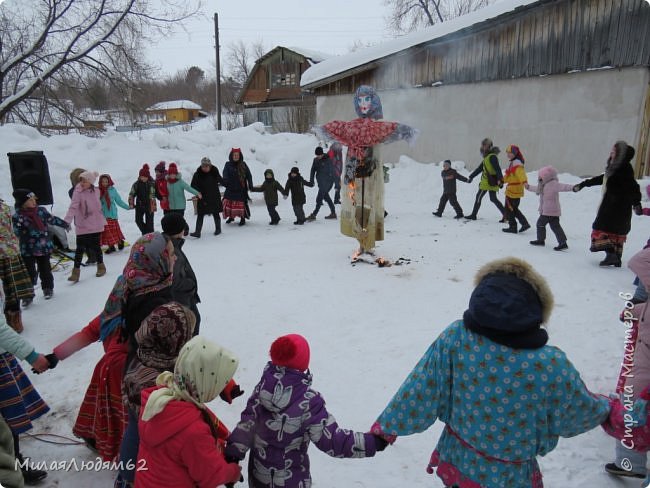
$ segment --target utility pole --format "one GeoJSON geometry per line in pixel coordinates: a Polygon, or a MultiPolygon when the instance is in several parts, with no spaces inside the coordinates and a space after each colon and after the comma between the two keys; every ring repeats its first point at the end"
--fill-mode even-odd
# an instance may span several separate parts
{"type": "Polygon", "coordinates": [[[216,103],[217,125],[217,129],[220,130],[222,129],[221,115],[221,101],[220,78],[220,55],[219,36],[218,19],[218,15],[216,12],[214,15],[215,39],[216,63],[216,103]]]}

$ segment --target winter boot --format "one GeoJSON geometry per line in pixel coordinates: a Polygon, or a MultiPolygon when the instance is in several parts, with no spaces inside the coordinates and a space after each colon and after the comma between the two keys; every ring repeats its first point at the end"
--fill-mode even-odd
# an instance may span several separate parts
{"type": "Polygon", "coordinates": [[[115,246],[109,246],[105,252],[103,253],[106,254],[110,254],[115,252],[116,251],[115,246]]]}
{"type": "Polygon", "coordinates": [[[432,212],[433,215],[437,217],[442,217],[442,212],[438,211],[434,212],[432,212]]]}
{"type": "Polygon", "coordinates": [[[315,221],[317,217],[313,213],[308,216],[307,216],[305,220],[308,222],[315,221]]]}
{"type": "Polygon", "coordinates": [[[456,219],[458,219],[456,220],[464,218],[464,216],[461,212],[460,214],[458,214],[453,218],[456,219]]]}
{"type": "Polygon", "coordinates": [[[244,226],[246,222],[245,219],[246,218],[241,218],[238,224],[240,226],[244,226]]]}
{"type": "Polygon", "coordinates": [[[23,308],[27,308],[28,306],[32,304],[34,297],[30,297],[22,299],[21,304],[23,308]]]}
{"type": "Polygon", "coordinates": [[[201,236],[200,232],[193,232],[189,234],[191,237],[200,238],[201,236]]]}
{"type": "Polygon", "coordinates": [[[623,468],[619,467],[614,463],[609,463],[605,465],[605,471],[613,475],[624,477],[628,477],[642,479],[646,477],[645,473],[643,474],[639,473],[635,473],[631,471],[627,471],[623,468]]]}
{"type": "Polygon", "coordinates": [[[12,328],[18,333],[21,333],[24,329],[22,322],[21,314],[20,310],[16,311],[5,311],[5,315],[8,325],[12,328]]]}
{"type": "Polygon", "coordinates": [[[561,243],[557,246],[553,248],[556,251],[560,251],[568,249],[568,246],[565,241],[564,243],[561,243]]]}
{"type": "Polygon", "coordinates": [[[101,277],[105,275],[106,273],[106,268],[104,263],[99,263],[98,262],[97,267],[96,277],[101,277]]]}
{"type": "Polygon", "coordinates": [[[125,246],[125,245],[124,241],[120,241],[118,244],[118,250],[123,250],[125,246]]]}
{"type": "Polygon", "coordinates": [[[80,275],[80,268],[73,268],[71,275],[68,277],[68,281],[74,282],[75,283],[79,281],[80,275]]]}
{"type": "Polygon", "coordinates": [[[20,453],[16,457],[20,464],[25,484],[28,485],[34,485],[41,481],[47,477],[47,472],[45,471],[32,468],[30,466],[31,460],[26,461],[20,453]]]}
{"type": "Polygon", "coordinates": [[[530,244],[534,246],[543,246],[545,245],[545,241],[541,240],[533,240],[535,241],[530,241],[530,244]]]}
{"type": "Polygon", "coordinates": [[[513,228],[512,226],[505,228],[503,228],[502,231],[506,233],[517,233],[517,229],[516,224],[513,228]]]}
{"type": "Polygon", "coordinates": [[[519,234],[520,233],[524,232],[530,228],[530,227],[529,223],[525,222],[527,223],[522,224],[519,230],[519,234]]]}
{"type": "Polygon", "coordinates": [[[53,290],[51,289],[45,289],[43,290],[44,296],[44,298],[47,300],[51,299],[53,295],[53,290]]]}
{"type": "Polygon", "coordinates": [[[477,218],[476,214],[472,214],[464,216],[465,219],[470,220],[477,220],[477,218]]]}
{"type": "Polygon", "coordinates": [[[226,220],[226,224],[229,224],[233,222],[234,220],[234,218],[230,217],[226,220]]]}
{"type": "Polygon", "coordinates": [[[335,212],[333,212],[323,218],[327,219],[337,219],[337,216],[335,212]]]}
{"type": "Polygon", "coordinates": [[[621,260],[619,256],[612,251],[608,251],[607,250],[605,259],[599,263],[599,266],[603,267],[612,266],[617,267],[621,267],[621,260]]]}

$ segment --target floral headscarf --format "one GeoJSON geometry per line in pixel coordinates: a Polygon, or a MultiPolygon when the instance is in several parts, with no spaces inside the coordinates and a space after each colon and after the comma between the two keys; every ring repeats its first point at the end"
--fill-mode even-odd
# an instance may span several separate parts
{"type": "Polygon", "coordinates": [[[160,374],[156,380],[156,384],[164,387],[152,392],[142,414],[142,420],[146,422],[162,411],[171,400],[181,400],[193,403],[202,409],[206,408],[204,404],[215,399],[232,378],[238,366],[238,358],[228,350],[199,336],[194,336],[182,349],[178,357],[173,373],[167,371],[160,374]]]}
{"type": "Polygon", "coordinates": [[[155,232],[141,236],[132,247],[130,256],[124,268],[123,272],[129,292],[136,296],[160,290],[172,285],[172,271],[167,244],[168,240],[161,233],[155,232]]]}

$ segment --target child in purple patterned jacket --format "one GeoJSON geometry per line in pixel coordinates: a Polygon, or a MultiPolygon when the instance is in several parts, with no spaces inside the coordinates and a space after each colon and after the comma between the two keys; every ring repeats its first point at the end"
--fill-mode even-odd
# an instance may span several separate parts
{"type": "Polygon", "coordinates": [[[376,452],[384,449],[387,444],[382,438],[369,433],[361,433],[341,429],[332,415],[328,413],[322,395],[311,388],[312,376],[308,370],[310,353],[309,346],[305,338],[296,334],[291,334],[275,339],[270,350],[271,360],[265,368],[261,379],[250,398],[238,424],[229,437],[225,453],[228,462],[241,461],[249,449],[248,481],[249,487],[262,488],[281,486],[295,488],[312,486],[307,451],[311,440],[322,451],[333,457],[360,458],[374,456],[376,452]]]}

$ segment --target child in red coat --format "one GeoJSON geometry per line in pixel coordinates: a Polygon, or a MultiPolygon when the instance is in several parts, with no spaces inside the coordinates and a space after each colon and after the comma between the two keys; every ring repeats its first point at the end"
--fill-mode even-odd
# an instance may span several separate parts
{"type": "Polygon", "coordinates": [[[241,480],[241,467],[236,463],[228,463],[223,456],[223,445],[229,431],[204,404],[215,399],[224,389],[231,380],[238,365],[238,359],[229,351],[197,335],[183,346],[175,365],[174,373],[167,371],[157,376],[157,386],[142,391],[142,408],[139,422],[140,442],[137,466],[144,468],[136,472],[135,488],[212,488],[241,480]]]}

